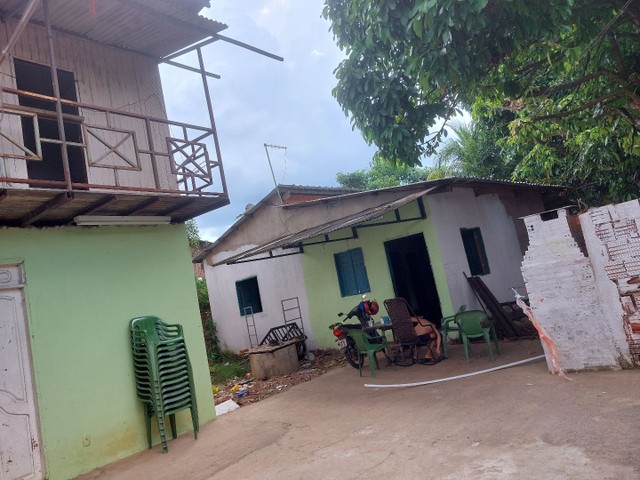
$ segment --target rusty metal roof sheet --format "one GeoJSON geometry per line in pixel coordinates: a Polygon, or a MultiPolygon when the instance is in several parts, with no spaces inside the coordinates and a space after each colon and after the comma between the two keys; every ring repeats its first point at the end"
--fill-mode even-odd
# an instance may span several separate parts
{"type": "MultiPolygon", "coordinates": [[[[54,29],[104,44],[159,58],[166,56],[203,39],[213,36],[228,27],[224,24],[197,15],[198,4],[188,0],[96,0],[90,3],[86,0],[50,0],[51,23],[54,29]]],[[[15,13],[14,18],[20,17],[23,0],[0,0],[0,14],[15,13]]],[[[32,18],[33,23],[43,23],[43,13],[42,6],[38,6],[32,18]]]]}
{"type": "Polygon", "coordinates": [[[327,235],[336,231],[357,226],[372,220],[382,217],[387,213],[395,210],[429,193],[439,187],[425,188],[389,202],[384,203],[344,217],[322,224],[308,228],[302,231],[284,236],[221,261],[214,264],[214,266],[233,263],[271,251],[280,248],[290,248],[298,246],[302,246],[304,241],[315,237],[327,235]]]}

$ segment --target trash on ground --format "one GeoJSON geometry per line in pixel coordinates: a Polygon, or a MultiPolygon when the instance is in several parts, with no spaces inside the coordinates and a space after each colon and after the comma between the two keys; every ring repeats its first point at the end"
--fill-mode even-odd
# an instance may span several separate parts
{"type": "Polygon", "coordinates": [[[220,404],[215,406],[215,410],[216,416],[219,416],[237,409],[241,407],[238,404],[232,400],[228,400],[220,404]]]}

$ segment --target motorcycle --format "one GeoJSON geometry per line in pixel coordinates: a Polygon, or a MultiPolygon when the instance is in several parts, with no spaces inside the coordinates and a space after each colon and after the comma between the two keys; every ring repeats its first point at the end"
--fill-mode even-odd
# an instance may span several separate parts
{"type": "MultiPolygon", "coordinates": [[[[359,324],[338,322],[328,325],[335,337],[338,348],[345,356],[349,364],[355,368],[359,368],[359,364],[363,361],[364,355],[359,355],[355,342],[349,334],[349,330],[356,329],[362,330],[373,325],[373,320],[372,316],[378,313],[379,308],[377,302],[373,301],[363,300],[346,314],[346,321],[354,317],[359,320],[359,324]]],[[[337,317],[345,316],[341,311],[337,317]]]]}

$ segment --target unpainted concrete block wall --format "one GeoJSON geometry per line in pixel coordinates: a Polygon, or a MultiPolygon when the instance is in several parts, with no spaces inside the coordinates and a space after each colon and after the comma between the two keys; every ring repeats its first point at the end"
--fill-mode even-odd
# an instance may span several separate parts
{"type": "MultiPolygon", "coordinates": [[[[617,358],[614,338],[601,305],[600,296],[590,261],[583,253],[572,233],[570,223],[575,221],[564,208],[553,212],[528,216],[524,219],[530,241],[522,265],[522,271],[531,306],[538,322],[545,330],[556,346],[560,366],[567,371],[620,368],[617,358]]],[[[550,366],[550,358],[547,351],[547,361],[550,366]]]]}
{"type": "Polygon", "coordinates": [[[581,216],[582,228],[594,270],[596,282],[600,291],[600,299],[610,318],[610,324],[619,327],[612,331],[616,334],[615,342],[621,367],[640,366],[640,201],[634,201],[592,209],[581,216]]]}

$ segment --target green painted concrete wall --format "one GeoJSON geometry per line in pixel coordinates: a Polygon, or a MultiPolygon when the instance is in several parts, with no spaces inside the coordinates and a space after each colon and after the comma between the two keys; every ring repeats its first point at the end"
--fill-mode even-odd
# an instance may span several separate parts
{"type": "MultiPolygon", "coordinates": [[[[184,225],[168,226],[69,227],[42,229],[0,229],[0,264],[23,262],[26,276],[25,290],[42,445],[47,474],[51,480],[67,479],[146,448],[146,437],[142,405],[136,396],[132,369],[128,323],[132,317],[154,314],[168,322],[182,323],[193,368],[201,423],[209,421],[215,416],[207,361],[184,225]],[[89,446],[83,446],[83,439],[91,441],[89,446]]],[[[177,414],[180,432],[191,429],[188,411],[177,414]]]]}
{"type": "MultiPolygon", "coordinates": [[[[338,320],[337,313],[342,312],[346,313],[362,299],[359,295],[345,297],[341,296],[334,260],[334,254],[358,247],[362,248],[371,290],[366,299],[376,299],[380,305],[381,311],[377,317],[386,314],[382,301],[395,296],[384,245],[386,241],[422,233],[427,246],[443,315],[453,314],[453,309],[445,274],[445,270],[435,232],[427,209],[427,219],[358,229],[358,238],[311,246],[305,246],[302,262],[307,292],[310,321],[316,341],[321,348],[335,348],[335,340],[328,326],[338,320]]],[[[416,201],[400,208],[401,218],[415,218],[419,213],[416,201]]],[[[344,238],[351,234],[350,230],[336,232],[331,235],[332,239],[344,238]]],[[[394,220],[395,214],[391,213],[368,224],[394,220]]]]}

